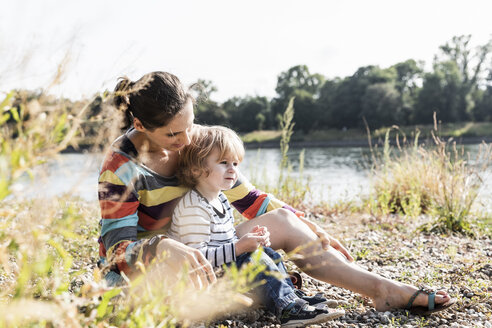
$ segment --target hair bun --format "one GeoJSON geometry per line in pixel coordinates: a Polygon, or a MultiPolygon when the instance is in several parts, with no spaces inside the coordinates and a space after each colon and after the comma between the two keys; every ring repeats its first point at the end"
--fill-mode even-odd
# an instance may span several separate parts
{"type": "Polygon", "coordinates": [[[130,96],[131,90],[134,84],[128,77],[124,76],[119,78],[119,82],[117,84],[114,90],[114,104],[118,110],[126,111],[130,104],[130,96]]]}

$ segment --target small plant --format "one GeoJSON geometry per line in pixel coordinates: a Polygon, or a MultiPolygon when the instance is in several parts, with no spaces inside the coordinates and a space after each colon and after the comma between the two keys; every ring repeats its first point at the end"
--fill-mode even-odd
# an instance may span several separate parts
{"type": "Polygon", "coordinates": [[[363,248],[357,251],[355,255],[356,255],[356,260],[366,259],[370,252],[367,248],[363,248]]]}
{"type": "Polygon", "coordinates": [[[428,319],[424,317],[416,317],[415,319],[417,327],[427,327],[429,324],[429,319],[428,319]]]}

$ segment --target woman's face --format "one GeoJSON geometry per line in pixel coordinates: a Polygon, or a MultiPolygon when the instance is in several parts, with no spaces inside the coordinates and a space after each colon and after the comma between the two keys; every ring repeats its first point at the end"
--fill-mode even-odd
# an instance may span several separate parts
{"type": "Polygon", "coordinates": [[[152,131],[146,129],[142,126],[138,128],[135,126],[137,130],[144,132],[147,138],[150,143],[149,150],[156,150],[165,149],[171,151],[178,151],[190,143],[190,133],[193,126],[194,117],[193,108],[193,104],[191,100],[188,100],[182,110],[165,126],[157,128],[152,131]]]}

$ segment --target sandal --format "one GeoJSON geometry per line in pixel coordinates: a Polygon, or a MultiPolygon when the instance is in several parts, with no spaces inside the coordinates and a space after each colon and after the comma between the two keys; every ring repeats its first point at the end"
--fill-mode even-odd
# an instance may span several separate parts
{"type": "Polygon", "coordinates": [[[412,296],[409,301],[405,309],[411,313],[417,315],[421,315],[423,316],[431,314],[435,312],[442,311],[449,308],[456,303],[456,299],[450,298],[450,300],[444,303],[439,304],[435,304],[435,300],[436,292],[430,289],[421,286],[412,296]],[[416,298],[420,293],[424,293],[428,295],[428,306],[412,306],[412,305],[416,298]]]}

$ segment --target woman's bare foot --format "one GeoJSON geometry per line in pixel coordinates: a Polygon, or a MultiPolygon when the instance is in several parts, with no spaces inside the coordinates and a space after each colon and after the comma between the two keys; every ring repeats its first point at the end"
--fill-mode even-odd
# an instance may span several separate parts
{"type": "MultiPolygon", "coordinates": [[[[417,287],[392,281],[382,286],[380,295],[373,300],[376,310],[381,311],[386,311],[392,309],[401,309],[406,307],[413,294],[419,289],[417,287]]],[[[444,291],[436,291],[435,302],[436,305],[448,302],[452,298],[444,291]]],[[[428,295],[425,293],[420,293],[413,302],[411,306],[428,306],[428,295]]]]}

